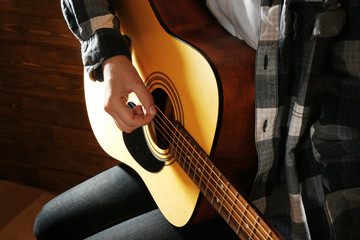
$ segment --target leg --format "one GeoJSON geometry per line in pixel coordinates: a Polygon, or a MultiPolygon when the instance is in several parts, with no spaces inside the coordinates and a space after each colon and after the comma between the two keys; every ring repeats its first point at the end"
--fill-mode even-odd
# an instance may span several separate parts
{"type": "Polygon", "coordinates": [[[122,165],[108,170],[71,189],[57,197],[45,205],[37,217],[34,226],[35,235],[39,240],[44,239],[82,239],[89,236],[89,239],[127,239],[131,240],[142,239],[200,239],[207,238],[212,239],[213,237],[221,239],[238,239],[233,232],[222,219],[220,219],[198,225],[179,228],[172,226],[163,216],[156,206],[142,181],[139,178],[130,168],[122,165]]]}
{"type": "Polygon", "coordinates": [[[156,209],[130,219],[98,233],[86,239],[89,240],[95,240],[99,239],[106,240],[124,239],[131,240],[151,240],[149,239],[160,240],[165,239],[180,240],[184,239],[178,229],[174,227],[166,220],[158,209],[156,209]]]}
{"type": "Polygon", "coordinates": [[[124,165],[120,165],[112,168],[80,184],[60,195],[45,205],[36,218],[34,229],[35,235],[38,239],[80,239],[100,231],[134,216],[157,208],[146,187],[136,173],[124,165]]]}
{"type": "Polygon", "coordinates": [[[99,239],[104,240],[114,240],[118,239],[135,240],[179,240],[218,239],[239,239],[227,224],[221,218],[193,226],[188,226],[180,228],[177,228],[173,226],[164,218],[159,209],[153,210],[118,224],[87,238],[86,240],[95,240],[99,239]]]}

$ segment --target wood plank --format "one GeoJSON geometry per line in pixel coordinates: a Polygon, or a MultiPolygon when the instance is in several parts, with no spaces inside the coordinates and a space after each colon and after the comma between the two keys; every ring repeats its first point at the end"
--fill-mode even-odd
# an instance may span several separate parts
{"type": "Polygon", "coordinates": [[[0,14],[4,13],[8,13],[16,15],[34,16],[38,16],[46,18],[59,18],[62,14],[61,12],[60,1],[35,0],[27,1],[29,0],[15,0],[17,1],[9,0],[0,0],[0,14]]]}
{"type": "Polygon", "coordinates": [[[88,130],[66,127],[64,126],[47,124],[39,122],[5,116],[0,116],[0,138],[11,139],[17,141],[30,143],[35,142],[41,145],[49,147],[51,146],[64,149],[83,151],[92,154],[98,154],[98,144],[92,132],[88,130]]]}
{"type": "Polygon", "coordinates": [[[88,179],[89,179],[89,176],[84,176],[79,174],[68,172],[60,171],[56,169],[49,168],[37,166],[32,164],[27,164],[11,161],[0,161],[0,168],[3,173],[7,179],[10,179],[15,182],[20,183],[31,186],[35,186],[38,188],[50,191],[55,193],[59,193],[63,192],[88,179]]]}
{"type": "Polygon", "coordinates": [[[18,118],[42,122],[57,125],[82,128],[90,131],[90,127],[85,104],[71,101],[54,99],[35,95],[31,96],[17,95],[9,93],[0,92],[0,111],[2,115],[14,118],[18,118]]]}
{"type": "Polygon", "coordinates": [[[42,68],[34,67],[30,65],[16,65],[8,63],[0,63],[0,90],[3,92],[19,95],[34,96],[45,97],[51,99],[56,99],[81,103],[85,105],[83,80],[83,76],[82,72],[75,74],[71,74],[54,71],[42,68]]]}
{"type": "Polygon", "coordinates": [[[0,67],[4,67],[10,64],[15,68],[20,68],[28,66],[32,66],[35,71],[40,72],[46,72],[44,73],[53,72],[59,72],[78,75],[83,73],[83,68],[81,60],[81,54],[79,50],[73,49],[60,49],[55,46],[53,47],[48,47],[31,45],[24,43],[16,43],[4,41],[0,43],[2,47],[0,54],[0,67]]]}
{"type": "Polygon", "coordinates": [[[86,176],[93,176],[120,163],[103,152],[99,145],[97,148],[98,150],[98,154],[90,154],[87,152],[78,151],[75,149],[64,149],[54,146],[45,146],[36,142],[29,143],[17,141],[9,139],[0,139],[0,161],[10,161],[54,169],[61,171],[75,173],[86,176]]]}
{"type": "Polygon", "coordinates": [[[19,42],[17,43],[25,42],[32,45],[52,46],[56,46],[60,48],[70,48],[80,50],[80,43],[71,32],[68,28],[64,18],[61,16],[57,18],[44,18],[44,16],[15,15],[7,12],[7,13],[0,13],[0,32],[2,33],[0,36],[0,40],[5,41],[19,42]]]}

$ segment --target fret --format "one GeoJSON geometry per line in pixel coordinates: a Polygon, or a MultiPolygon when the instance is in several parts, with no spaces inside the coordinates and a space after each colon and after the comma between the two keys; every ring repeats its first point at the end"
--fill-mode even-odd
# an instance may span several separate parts
{"type": "Polygon", "coordinates": [[[205,177],[209,175],[206,172],[204,175],[204,171],[205,171],[203,168],[202,170],[198,170],[201,171],[201,176],[200,174],[201,180],[200,186],[199,184],[200,189],[205,196],[206,196],[205,193],[207,194],[208,192],[207,179],[209,179],[205,177]]]}
{"type": "Polygon", "coordinates": [[[211,177],[211,173],[213,172],[214,164],[212,164],[211,169],[209,176],[209,177],[206,182],[206,187],[204,192],[204,196],[207,196],[207,192],[209,188],[208,189],[209,180],[211,177]]]}
{"type": "Polygon", "coordinates": [[[172,153],[174,158],[179,164],[180,166],[181,164],[181,157],[179,157],[179,153],[178,149],[179,145],[178,143],[179,137],[176,135],[181,134],[177,131],[176,130],[174,135],[173,142],[173,153],[172,153]]]}
{"type": "Polygon", "coordinates": [[[266,239],[264,240],[267,240],[271,238],[272,232],[270,229],[267,233],[266,239]]]}
{"type": "Polygon", "coordinates": [[[185,171],[186,159],[186,155],[183,149],[184,145],[185,144],[181,142],[185,140],[182,133],[182,129],[181,128],[179,135],[179,140],[180,138],[179,143],[180,149],[179,154],[180,152],[180,158],[184,159],[183,160],[182,165],[182,167],[185,171]]]}
{"type": "Polygon", "coordinates": [[[191,178],[192,177],[197,175],[197,170],[196,168],[198,160],[197,159],[197,154],[195,150],[195,144],[191,142],[193,142],[193,140],[189,139],[189,149],[188,147],[189,157],[190,155],[191,159],[189,159],[191,163],[191,167],[189,171],[188,170],[188,174],[191,178]],[[190,150],[191,148],[191,152],[190,150]]]}
{"type": "Polygon", "coordinates": [[[257,222],[258,224],[259,216],[256,216],[256,218],[250,233],[249,235],[251,239],[252,237],[255,233],[254,231],[256,228],[257,222]]]}
{"type": "Polygon", "coordinates": [[[194,167],[194,173],[193,180],[199,187],[201,191],[201,180],[203,168],[201,166],[201,158],[200,153],[198,153],[196,149],[196,144],[193,149],[194,159],[196,159],[196,163],[194,167]]]}
{"type": "Polygon", "coordinates": [[[194,173],[193,160],[194,159],[193,155],[190,151],[189,148],[193,149],[190,143],[191,139],[182,131],[183,136],[183,145],[185,148],[184,153],[184,157],[188,166],[187,167],[187,171],[185,165],[184,168],[185,172],[187,172],[187,175],[191,177],[194,173]]]}
{"type": "Polygon", "coordinates": [[[214,194],[212,198],[211,203],[214,204],[214,197],[216,197],[216,203],[219,203],[219,198],[216,196],[217,188],[221,175],[221,172],[220,175],[217,179],[215,187],[214,194]]]}
{"type": "Polygon", "coordinates": [[[245,215],[249,205],[246,203],[244,212],[242,212],[242,216],[239,224],[238,227],[237,231],[236,231],[238,235],[239,235],[241,228],[241,227],[244,222],[245,215]]]}
{"type": "Polygon", "coordinates": [[[201,161],[201,167],[197,170],[201,173],[200,177],[201,183],[201,189],[202,189],[205,197],[208,191],[208,185],[210,180],[211,182],[211,175],[213,171],[214,166],[212,163],[211,168],[208,162],[209,162],[207,156],[204,152],[201,152],[199,158],[200,163],[201,161]]]}
{"type": "MultiPolygon", "coordinates": [[[[192,177],[193,182],[195,182],[198,186],[198,180],[196,178],[198,175],[197,176],[198,166],[199,163],[197,158],[196,161],[194,168],[194,175],[192,177]]],[[[196,155],[195,150],[195,146],[192,152],[192,153],[194,157],[194,160],[196,155]]]]}
{"type": "Polygon", "coordinates": [[[234,210],[234,206],[238,200],[238,196],[239,194],[237,191],[235,194],[235,198],[233,202],[232,200],[231,211],[229,212],[229,216],[227,220],[226,220],[229,225],[230,219],[232,216],[232,214],[234,210]]]}
{"type": "Polygon", "coordinates": [[[184,143],[185,149],[185,153],[184,151],[185,158],[188,164],[187,174],[189,177],[191,173],[190,173],[192,169],[191,165],[192,163],[192,156],[189,151],[189,146],[191,145],[187,143],[189,142],[185,139],[184,138],[184,142],[186,142],[186,146],[184,143]]]}
{"type": "Polygon", "coordinates": [[[194,166],[193,157],[193,155],[188,155],[189,165],[189,167],[187,173],[189,177],[191,177],[195,175],[196,175],[196,170],[194,166]]]}
{"type": "MultiPolygon", "coordinates": [[[[195,167],[193,179],[193,180],[200,188],[201,178],[201,174],[200,176],[196,173],[198,173],[199,165],[200,161],[199,163],[199,156],[201,155],[197,154],[196,162],[195,167]],[[199,178],[199,180],[195,180],[197,179],[194,177],[198,176],[199,178]]],[[[193,150],[194,158],[195,158],[197,152],[196,151],[196,147],[195,145],[193,150]]]]}
{"type": "Polygon", "coordinates": [[[223,191],[223,199],[222,199],[219,211],[221,214],[221,212],[223,209],[224,201],[226,197],[226,194],[228,190],[230,183],[228,182],[227,181],[226,188],[225,187],[223,184],[221,184],[221,188],[223,191]],[[225,191],[224,189],[225,188],[225,191]]]}
{"type": "Polygon", "coordinates": [[[201,190],[202,188],[203,192],[206,192],[207,187],[206,182],[207,181],[203,181],[204,177],[204,172],[205,168],[203,167],[199,167],[198,170],[199,174],[200,172],[199,181],[199,186],[201,190]]]}
{"type": "Polygon", "coordinates": [[[183,168],[185,172],[187,172],[186,168],[186,164],[189,165],[188,160],[188,158],[186,152],[187,149],[186,144],[186,138],[184,137],[184,133],[182,129],[180,130],[181,138],[181,153],[183,157],[184,161],[184,163],[183,168]]]}

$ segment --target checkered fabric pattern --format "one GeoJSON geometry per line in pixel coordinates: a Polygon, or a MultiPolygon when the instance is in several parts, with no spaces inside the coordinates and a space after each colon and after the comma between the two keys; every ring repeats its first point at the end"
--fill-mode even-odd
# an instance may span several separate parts
{"type": "Polygon", "coordinates": [[[360,6],[358,1],[286,1],[262,1],[261,12],[261,29],[259,46],[257,52],[255,85],[256,93],[256,142],[259,158],[259,170],[251,196],[257,206],[286,239],[360,239],[360,211],[360,69],[360,28],[356,26],[360,22],[359,14],[360,6]]]}
{"type": "MultiPolygon", "coordinates": [[[[250,198],[253,202],[275,228],[287,239],[360,239],[360,26],[360,2],[356,0],[262,0],[261,11],[260,39],[257,51],[255,75],[255,98],[256,109],[255,136],[259,162],[259,167],[250,198]]],[[[82,54],[85,67],[94,79],[102,79],[101,63],[109,57],[120,54],[130,56],[125,39],[120,35],[118,19],[114,15],[114,8],[111,1],[101,0],[62,0],[62,8],[69,27],[82,44],[82,54]]]]}
{"type": "Polygon", "coordinates": [[[62,11],[69,28],[81,43],[81,48],[83,64],[91,79],[101,81],[103,78],[103,74],[101,64],[107,59],[113,56],[120,55],[127,55],[130,59],[130,52],[126,40],[122,35],[120,31],[119,21],[117,17],[115,17],[115,6],[112,1],[102,0],[62,0],[61,3],[62,11]]]}

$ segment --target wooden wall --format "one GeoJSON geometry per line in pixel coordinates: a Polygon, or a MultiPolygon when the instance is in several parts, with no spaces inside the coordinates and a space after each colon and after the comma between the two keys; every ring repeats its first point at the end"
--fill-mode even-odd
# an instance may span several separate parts
{"type": "Polygon", "coordinates": [[[68,29],[61,13],[60,0],[0,0],[0,177],[57,192],[61,192],[110,167],[119,163],[107,156],[99,146],[91,130],[87,116],[83,90],[83,70],[80,53],[80,44],[68,29]]]}

